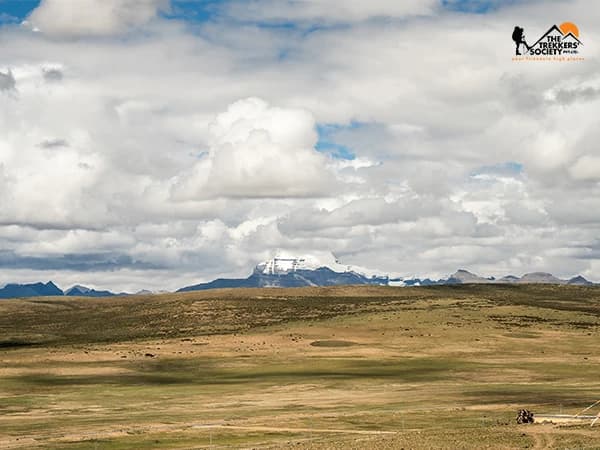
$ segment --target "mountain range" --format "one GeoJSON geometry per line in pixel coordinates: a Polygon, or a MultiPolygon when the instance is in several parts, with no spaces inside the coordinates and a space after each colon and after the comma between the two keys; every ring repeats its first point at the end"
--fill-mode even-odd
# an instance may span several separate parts
{"type": "MultiPolygon", "coordinates": [[[[428,278],[404,278],[399,276],[379,275],[359,267],[342,265],[336,260],[322,262],[314,258],[291,258],[275,258],[257,265],[251,275],[246,278],[219,278],[209,282],[196,284],[179,289],[175,292],[185,292],[221,288],[293,287],[314,286],[359,285],[419,286],[468,284],[474,283],[479,284],[491,283],[498,284],[520,284],[533,283],[590,286],[595,284],[579,275],[569,279],[560,279],[549,273],[541,272],[527,273],[520,277],[509,275],[499,278],[490,277],[485,278],[461,268],[447,278],[435,280],[428,278]]],[[[16,284],[8,284],[0,290],[0,299],[49,296],[110,297],[118,295],[131,295],[127,293],[116,293],[106,290],[97,290],[80,285],[76,285],[64,291],[50,281],[46,283],[16,284]]],[[[142,290],[136,294],[152,294],[152,291],[142,290]]]]}
{"type": "Polygon", "coordinates": [[[370,277],[354,272],[336,272],[326,266],[313,269],[298,269],[284,273],[263,273],[256,270],[249,277],[241,279],[219,279],[209,282],[181,288],[176,292],[182,292],[202,290],[218,288],[257,287],[292,287],[315,286],[352,285],[360,285],[364,284],[379,285],[387,285],[389,280],[387,277],[370,277]]]}
{"type": "Polygon", "coordinates": [[[503,284],[540,284],[579,285],[590,286],[595,284],[580,275],[574,277],[567,280],[558,278],[549,273],[543,272],[535,272],[527,273],[520,277],[509,275],[497,279],[493,277],[485,278],[472,273],[464,269],[460,269],[446,279],[435,280],[414,278],[410,279],[404,279],[401,283],[406,286],[448,285],[449,284],[467,284],[471,283],[482,284],[486,283],[503,284]]]}
{"type": "Polygon", "coordinates": [[[424,286],[478,283],[494,283],[501,284],[522,283],[564,284],[575,285],[590,285],[594,284],[580,275],[567,280],[560,279],[549,273],[541,272],[528,273],[520,277],[510,275],[497,279],[493,277],[485,278],[470,272],[464,269],[460,269],[447,278],[435,280],[427,278],[407,278],[385,275],[377,275],[372,272],[364,272],[361,268],[341,265],[337,260],[332,264],[319,265],[318,261],[302,258],[274,258],[256,266],[252,274],[248,278],[229,279],[221,278],[205,283],[196,284],[179,289],[177,292],[184,292],[220,288],[281,287],[350,285],[424,286]]]}
{"type": "Polygon", "coordinates": [[[8,284],[3,288],[0,289],[0,299],[51,296],[68,296],[91,297],[109,297],[119,295],[126,295],[125,293],[117,294],[104,290],[100,291],[85,287],[86,286],[76,285],[65,291],[62,290],[51,281],[44,284],[40,282],[28,284],[8,284]]]}

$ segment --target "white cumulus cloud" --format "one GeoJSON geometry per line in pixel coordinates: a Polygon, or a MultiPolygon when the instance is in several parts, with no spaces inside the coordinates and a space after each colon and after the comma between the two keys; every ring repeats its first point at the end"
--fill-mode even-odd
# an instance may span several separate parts
{"type": "Polygon", "coordinates": [[[276,247],[298,255],[333,251],[341,262],[412,275],[446,276],[462,266],[488,276],[546,269],[561,277],[580,273],[600,282],[598,231],[599,224],[598,93],[600,15],[583,0],[555,0],[550,10],[541,2],[499,2],[486,15],[445,11],[440,1],[246,1],[210,2],[211,19],[186,23],[159,13],[169,2],[154,0],[43,0],[28,20],[42,31],[35,34],[15,25],[0,25],[2,48],[0,84],[0,283],[53,279],[62,286],[79,283],[107,289],[176,288],[217,277],[246,276],[254,263],[272,257],[276,247]],[[544,32],[559,17],[579,17],[585,62],[515,64],[509,34],[520,16],[530,38],[544,32]]]}
{"type": "Polygon", "coordinates": [[[435,11],[438,4],[437,0],[407,0],[403,1],[373,0],[368,1],[360,0],[346,0],[342,2],[335,0],[255,0],[251,1],[235,1],[230,7],[230,13],[236,16],[256,20],[311,20],[321,22],[351,22],[364,20],[377,17],[401,17],[430,14],[435,11]]]}
{"type": "Polygon", "coordinates": [[[334,175],[326,169],[326,158],[315,150],[317,139],[314,117],[308,111],[275,107],[258,98],[249,98],[232,103],[225,113],[220,113],[209,126],[209,148],[192,169],[178,180],[173,190],[175,199],[187,199],[213,197],[261,198],[302,197],[329,195],[334,175]]]}
{"type": "Polygon", "coordinates": [[[158,11],[169,8],[169,0],[42,0],[40,4],[28,17],[28,22],[41,31],[50,35],[69,36],[84,36],[88,35],[97,36],[116,34],[143,25],[156,17],[158,11]]]}
{"type": "Polygon", "coordinates": [[[587,180],[600,181],[600,156],[583,155],[570,167],[569,171],[573,178],[580,180],[587,180]]]}

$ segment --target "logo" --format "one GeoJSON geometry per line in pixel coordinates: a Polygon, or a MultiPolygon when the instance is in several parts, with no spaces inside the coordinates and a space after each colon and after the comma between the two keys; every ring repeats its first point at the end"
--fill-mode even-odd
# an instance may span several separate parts
{"type": "Polygon", "coordinates": [[[514,60],[572,61],[583,60],[579,55],[583,44],[580,38],[580,33],[578,28],[573,22],[564,22],[560,26],[554,25],[547,31],[532,45],[528,44],[525,36],[524,29],[516,25],[511,36],[515,44],[515,55],[514,60]]]}

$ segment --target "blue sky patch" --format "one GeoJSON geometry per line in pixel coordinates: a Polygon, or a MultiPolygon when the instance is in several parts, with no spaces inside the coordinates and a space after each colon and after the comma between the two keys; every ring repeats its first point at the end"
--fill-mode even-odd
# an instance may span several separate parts
{"type": "Polygon", "coordinates": [[[479,167],[471,173],[472,177],[479,175],[489,174],[490,175],[511,176],[512,177],[520,175],[523,173],[524,168],[522,164],[517,162],[511,161],[506,162],[493,165],[479,167]]]}
{"type": "Polygon", "coordinates": [[[6,18],[11,17],[15,19],[11,20],[3,20],[0,23],[13,22],[20,22],[26,18],[32,10],[39,6],[40,0],[0,0],[0,17],[6,18]]]}
{"type": "MultiPolygon", "coordinates": [[[[171,19],[179,19],[191,21],[202,22],[214,19],[220,12],[220,8],[224,1],[222,0],[171,0],[171,11],[163,14],[163,17],[171,19]]],[[[0,21],[5,22],[19,22],[23,20],[39,5],[41,0],[0,0],[0,21]]],[[[73,0],[75,5],[77,1],[73,0]]]]}
{"type": "Polygon", "coordinates": [[[334,158],[339,159],[352,160],[356,158],[355,153],[347,146],[336,142],[336,135],[342,131],[352,129],[356,129],[365,125],[360,122],[352,121],[348,125],[334,124],[317,124],[317,130],[319,135],[319,139],[315,148],[320,152],[328,154],[334,158]]]}
{"type": "Polygon", "coordinates": [[[516,3],[522,2],[525,0],[441,0],[441,6],[448,10],[456,12],[476,14],[485,14],[496,10],[502,7],[509,6],[516,3]]]}
{"type": "Polygon", "coordinates": [[[317,151],[328,154],[329,155],[336,159],[353,160],[356,158],[356,155],[347,147],[343,145],[332,142],[325,141],[319,140],[316,146],[317,151]]]}
{"type": "Polygon", "coordinates": [[[222,0],[196,0],[192,1],[188,0],[171,0],[171,12],[163,14],[163,17],[171,19],[177,19],[198,22],[204,22],[213,20],[220,15],[220,6],[225,2],[222,0]]]}

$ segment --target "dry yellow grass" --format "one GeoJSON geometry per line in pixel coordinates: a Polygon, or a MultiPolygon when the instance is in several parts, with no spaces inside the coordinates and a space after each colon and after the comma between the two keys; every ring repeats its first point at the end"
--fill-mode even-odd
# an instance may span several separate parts
{"type": "Polygon", "coordinates": [[[538,412],[575,412],[598,398],[600,382],[597,376],[600,358],[596,337],[600,321],[600,289],[541,286],[461,286],[425,289],[358,287],[291,289],[237,290],[107,299],[43,299],[0,301],[0,448],[285,448],[524,448],[600,448],[600,428],[579,427],[517,426],[513,418],[521,406],[538,412]]]}

